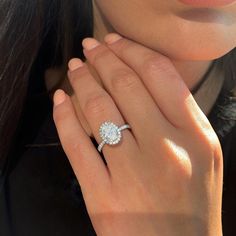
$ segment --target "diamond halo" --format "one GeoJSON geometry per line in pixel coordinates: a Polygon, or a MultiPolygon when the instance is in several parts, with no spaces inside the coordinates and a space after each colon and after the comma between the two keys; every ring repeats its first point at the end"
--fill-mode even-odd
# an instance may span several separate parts
{"type": "Polygon", "coordinates": [[[106,122],[105,122],[101,125],[99,130],[100,136],[105,143],[110,145],[114,145],[118,143],[121,139],[122,136],[118,126],[113,123],[113,122],[108,121],[106,122]]]}
{"type": "Polygon", "coordinates": [[[107,121],[102,123],[99,129],[99,133],[101,138],[102,138],[102,142],[98,145],[98,151],[101,152],[103,147],[105,144],[114,145],[120,142],[120,141],[122,137],[121,131],[125,129],[131,129],[130,125],[129,124],[125,124],[119,127],[112,122],[111,121],[107,121]]]}

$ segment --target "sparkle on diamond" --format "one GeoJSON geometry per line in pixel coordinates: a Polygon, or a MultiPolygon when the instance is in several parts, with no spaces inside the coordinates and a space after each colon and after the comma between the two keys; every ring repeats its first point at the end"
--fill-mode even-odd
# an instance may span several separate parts
{"type": "Polygon", "coordinates": [[[111,122],[106,122],[102,124],[100,128],[100,134],[103,140],[107,143],[111,144],[115,144],[119,142],[121,138],[121,132],[119,130],[118,126],[111,122]]]}

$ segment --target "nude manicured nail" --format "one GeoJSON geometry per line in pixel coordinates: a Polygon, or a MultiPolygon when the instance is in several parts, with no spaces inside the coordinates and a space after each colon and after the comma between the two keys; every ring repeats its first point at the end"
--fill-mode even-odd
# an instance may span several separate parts
{"type": "Polygon", "coordinates": [[[70,71],[73,71],[83,66],[83,64],[82,60],[81,60],[77,58],[74,58],[70,60],[68,64],[68,66],[70,71]]]}
{"type": "Polygon", "coordinates": [[[55,91],[57,92],[55,92],[53,97],[54,105],[57,106],[64,102],[66,98],[65,92],[63,90],[59,89],[57,90],[55,91]]]}
{"type": "Polygon", "coordinates": [[[122,38],[119,34],[115,33],[111,33],[109,34],[104,37],[104,41],[108,44],[111,44],[117,41],[122,38]]]}
{"type": "Polygon", "coordinates": [[[85,38],[82,42],[83,47],[87,50],[91,50],[100,45],[100,44],[96,39],[92,38],[85,38]]]}

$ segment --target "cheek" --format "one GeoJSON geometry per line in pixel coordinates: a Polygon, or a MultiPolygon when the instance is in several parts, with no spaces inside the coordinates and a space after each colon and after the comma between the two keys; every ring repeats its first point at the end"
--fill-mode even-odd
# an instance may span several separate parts
{"type": "Polygon", "coordinates": [[[228,25],[217,23],[210,23],[192,22],[181,19],[177,19],[177,17],[167,17],[157,16],[154,18],[141,18],[138,25],[133,18],[129,23],[131,24],[118,24],[116,30],[125,36],[165,55],[176,60],[213,60],[221,57],[236,47],[236,24],[228,25]]]}
{"type": "Polygon", "coordinates": [[[130,1],[124,0],[94,0],[94,1],[101,12],[105,17],[105,20],[118,32],[126,36],[126,33],[130,32],[135,26],[139,24],[140,20],[139,16],[140,16],[139,12],[141,7],[140,2],[145,2],[142,0],[128,0],[130,1]]]}
{"type": "MultiPolygon", "coordinates": [[[[153,17],[146,19],[147,15],[153,15],[154,10],[156,15],[154,17],[158,19],[159,17],[156,12],[156,10],[153,6],[153,1],[154,1],[156,5],[161,5],[159,2],[163,0],[103,0],[94,0],[99,9],[104,16],[106,21],[111,25],[114,30],[126,37],[133,39],[140,38],[139,34],[140,36],[145,30],[150,32],[149,21],[151,19],[153,19],[153,17]]],[[[159,11],[163,12],[166,11],[166,7],[162,6],[164,7],[159,7],[159,11]]]]}
{"type": "Polygon", "coordinates": [[[124,36],[155,50],[173,59],[182,60],[212,60],[220,57],[226,54],[236,46],[236,23],[226,24],[222,22],[202,22],[186,20],[169,11],[170,7],[160,5],[159,10],[150,7],[150,3],[138,0],[97,0],[105,17],[115,30],[116,31],[124,36]]]}
{"type": "Polygon", "coordinates": [[[182,20],[182,22],[177,23],[177,21],[169,28],[171,29],[169,32],[165,31],[162,43],[159,44],[163,51],[171,57],[176,59],[191,60],[211,60],[219,58],[226,54],[233,49],[236,45],[236,25],[225,25],[217,23],[207,23],[187,22],[182,20]]]}

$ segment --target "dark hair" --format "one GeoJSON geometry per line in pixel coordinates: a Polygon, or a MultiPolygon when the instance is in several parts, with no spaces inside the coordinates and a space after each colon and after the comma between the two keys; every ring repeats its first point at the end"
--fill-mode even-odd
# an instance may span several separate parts
{"type": "MultiPolygon", "coordinates": [[[[52,67],[60,67],[64,68],[65,75],[68,60],[72,57],[77,57],[84,58],[81,45],[82,39],[93,35],[93,21],[92,0],[69,0],[71,1],[59,0],[0,0],[0,51],[1,53],[0,66],[0,161],[6,157],[13,140],[24,106],[26,98],[26,94],[29,89],[29,80],[43,80],[45,69],[52,67]]],[[[225,89],[232,89],[235,85],[236,77],[236,50],[233,50],[216,62],[222,67],[227,75],[227,83],[225,83],[225,89]]]]}
{"type": "Polygon", "coordinates": [[[84,58],[81,42],[83,38],[92,36],[93,32],[93,17],[92,4],[91,0],[69,0],[71,1],[58,0],[0,0],[0,50],[1,54],[0,63],[0,169],[12,145],[17,128],[26,100],[27,89],[29,91],[29,80],[43,80],[45,69],[53,67],[61,67],[66,75],[68,60],[72,57],[77,57],[84,58]]]}

